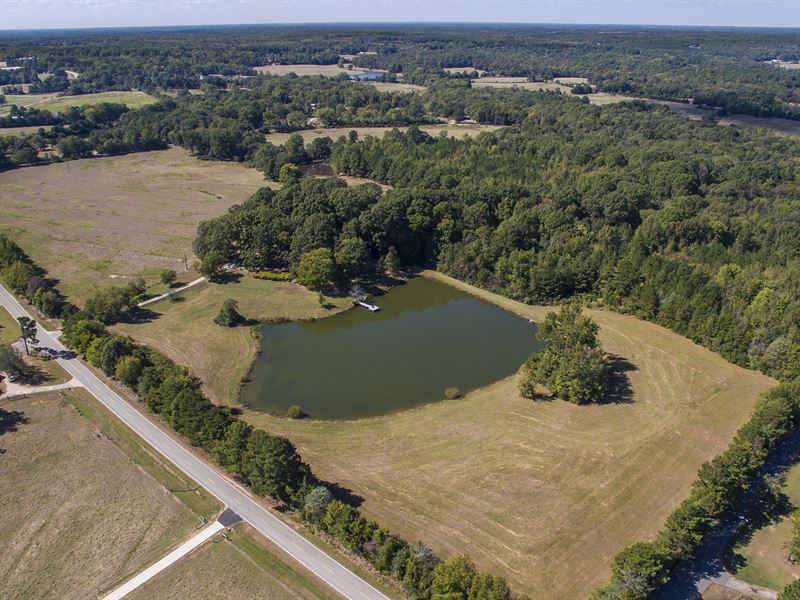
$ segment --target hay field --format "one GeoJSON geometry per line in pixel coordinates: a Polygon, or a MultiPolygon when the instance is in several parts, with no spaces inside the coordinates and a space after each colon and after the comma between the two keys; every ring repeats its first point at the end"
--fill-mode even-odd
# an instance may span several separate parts
{"type": "Polygon", "coordinates": [[[365,81],[381,92],[422,92],[427,90],[427,87],[414,84],[399,82],[365,81]]]}
{"type": "MultiPolygon", "coordinates": [[[[486,77],[472,80],[472,86],[476,88],[490,88],[507,89],[511,88],[531,90],[545,90],[558,91],[565,94],[571,95],[571,87],[555,81],[551,82],[528,82],[525,78],[515,77],[486,77]]],[[[592,104],[602,105],[633,100],[633,97],[602,92],[595,92],[587,96],[592,104]]],[[[584,78],[560,78],[556,81],[565,82],[578,82],[584,78]]]]}
{"type": "MultiPolygon", "coordinates": [[[[0,562],[1,595],[5,598],[93,598],[119,581],[149,564],[165,553],[170,547],[192,533],[200,523],[199,516],[167,490],[148,470],[154,466],[150,450],[132,437],[119,440],[120,433],[94,417],[102,408],[81,389],[63,393],[39,394],[22,399],[0,401],[0,409],[21,415],[24,420],[13,430],[0,434],[3,467],[0,471],[0,487],[3,491],[3,509],[0,513],[0,538],[4,560],[0,562]]],[[[218,508],[215,502],[205,507],[214,513],[218,508]]],[[[186,486],[188,481],[176,481],[171,485],[186,486]]],[[[159,466],[153,473],[164,472],[159,466]]]]}
{"type": "Polygon", "coordinates": [[[327,316],[351,304],[349,299],[328,299],[336,308],[326,309],[319,306],[317,295],[294,283],[259,280],[245,274],[238,281],[224,284],[203,283],[182,293],[182,301],[164,300],[146,307],[153,313],[150,321],[139,324],[118,324],[114,329],[161,351],[178,363],[187,367],[203,381],[205,394],[215,403],[232,405],[237,402],[239,385],[249,370],[258,350],[257,343],[248,327],[225,328],[214,324],[213,320],[225,299],[232,298],[238,302],[240,315],[255,321],[307,319],[327,316]]]}
{"type": "Polygon", "coordinates": [[[265,184],[260,173],[237,164],[197,160],[178,148],[116,157],[88,159],[14,170],[0,174],[0,231],[9,234],[33,259],[61,282],[59,287],[72,301],[81,302],[97,287],[123,283],[131,276],[142,275],[152,284],[162,269],[173,268],[183,277],[185,253],[190,266],[193,260],[191,249],[198,221],[221,215],[232,205],[243,201],[265,184]]]}
{"type": "Polygon", "coordinates": [[[0,136],[17,136],[35,134],[41,129],[48,131],[51,129],[51,126],[24,126],[22,127],[0,128],[0,136]]]}
{"type": "Polygon", "coordinates": [[[349,75],[366,72],[388,72],[381,69],[366,69],[354,66],[352,69],[342,68],[335,64],[322,65],[306,64],[289,64],[285,65],[266,65],[255,67],[254,70],[262,75],[267,73],[278,76],[283,76],[290,73],[294,73],[299,76],[320,75],[328,77],[336,77],[343,74],[349,75]]]}
{"type": "MultiPolygon", "coordinates": [[[[285,143],[291,135],[299,134],[303,139],[307,143],[317,138],[328,136],[334,141],[340,136],[347,136],[351,130],[355,130],[361,138],[368,135],[376,137],[382,137],[386,131],[391,131],[394,127],[344,127],[340,128],[323,128],[302,130],[290,133],[267,133],[266,140],[277,145],[285,143]]],[[[462,138],[476,135],[486,131],[494,131],[503,127],[496,125],[443,125],[422,125],[418,128],[433,136],[446,132],[448,136],[462,138]]],[[[396,128],[404,132],[409,127],[401,126],[396,128]]]]}
{"type": "Polygon", "coordinates": [[[224,540],[220,534],[151,580],[128,596],[129,600],[182,600],[186,598],[202,598],[206,600],[292,600],[296,599],[313,600],[319,599],[332,600],[339,597],[307,571],[293,569],[289,558],[278,554],[278,550],[245,523],[239,523],[227,534],[229,541],[224,540]]]}
{"type": "MultiPolygon", "coordinates": [[[[516,375],[471,393],[461,400],[445,401],[393,415],[350,422],[293,421],[247,411],[246,420],[292,439],[319,477],[342,484],[365,498],[364,513],[409,539],[422,539],[444,556],[466,552],[482,567],[505,575],[515,589],[536,598],[580,598],[608,578],[610,558],[625,545],[654,536],[672,510],[685,498],[701,464],[725,449],[737,428],[747,420],[758,395],[775,383],[770,378],[740,368],[660,326],[608,311],[593,310],[603,347],[631,365],[625,374],[631,391],[631,402],[578,407],[562,401],[529,401],[518,396],[516,375]]],[[[474,288],[438,274],[430,274],[533,320],[542,318],[548,309],[524,305],[474,288]]]]}

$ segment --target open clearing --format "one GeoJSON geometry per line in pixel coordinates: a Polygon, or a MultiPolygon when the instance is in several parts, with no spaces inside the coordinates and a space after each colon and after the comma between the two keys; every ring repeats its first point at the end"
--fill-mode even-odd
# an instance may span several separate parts
{"type": "MultiPolygon", "coordinates": [[[[555,81],[551,82],[528,82],[525,78],[517,77],[485,77],[472,80],[472,86],[475,88],[491,88],[506,89],[513,88],[531,90],[545,90],[558,91],[562,93],[571,95],[571,89],[568,85],[564,85],[555,81]]],[[[622,95],[611,94],[604,92],[596,92],[588,95],[587,96],[592,104],[602,105],[632,100],[636,98],[622,95]]],[[[584,78],[558,78],[562,82],[582,80],[584,78]]]]}
{"type": "Polygon", "coordinates": [[[367,69],[356,67],[349,69],[340,67],[336,64],[321,65],[307,64],[289,64],[285,65],[267,65],[255,67],[254,70],[259,73],[263,74],[267,73],[278,76],[283,76],[290,73],[294,73],[299,76],[303,76],[320,75],[328,77],[336,77],[342,74],[351,75],[368,72],[379,72],[386,73],[387,71],[380,69],[367,69]]]}
{"type": "MultiPolygon", "coordinates": [[[[604,349],[626,361],[632,401],[580,407],[561,401],[530,401],[519,397],[513,376],[454,401],[444,401],[394,415],[349,422],[294,421],[246,411],[246,420],[290,437],[319,477],[345,485],[364,498],[364,513],[410,540],[422,539],[443,555],[467,553],[482,567],[506,575],[513,587],[536,598],[579,598],[608,578],[610,557],[627,544],[654,536],[670,512],[685,498],[701,464],[726,448],[736,429],[747,420],[758,395],[775,383],[771,378],[733,366],[720,357],[657,325],[608,311],[592,310],[604,349]]],[[[548,308],[523,305],[436,274],[430,274],[534,320],[543,318],[548,308]]]]}
{"type": "Polygon", "coordinates": [[[414,84],[397,82],[366,81],[381,92],[419,92],[426,91],[427,87],[414,84]]]}
{"type": "Polygon", "coordinates": [[[0,108],[0,115],[4,110],[10,111],[10,104],[48,110],[52,112],[58,112],[74,106],[94,105],[105,102],[122,103],[133,109],[141,107],[155,102],[156,98],[139,91],[113,91],[109,92],[71,96],[59,96],[55,94],[29,95],[14,95],[6,96],[7,105],[0,108]]]}
{"type": "Polygon", "coordinates": [[[153,457],[151,448],[145,447],[82,389],[2,401],[0,408],[6,411],[0,438],[4,468],[0,469],[0,487],[3,491],[3,509],[0,513],[0,543],[4,549],[4,559],[0,564],[0,576],[5,598],[96,598],[99,593],[161,556],[174,544],[191,533],[200,523],[199,514],[211,515],[219,509],[215,501],[197,492],[186,492],[184,503],[165,488],[188,489],[194,484],[173,475],[153,457]]]}
{"type": "Polygon", "coordinates": [[[184,254],[190,265],[194,259],[191,249],[198,221],[221,215],[232,205],[244,201],[265,183],[260,173],[237,164],[196,160],[180,148],[108,158],[90,159],[19,169],[3,173],[0,189],[0,232],[6,233],[52,276],[60,280],[60,289],[70,300],[81,302],[98,286],[124,283],[127,277],[142,275],[152,284],[162,269],[173,268],[184,278],[184,254]]]}
{"type": "MultiPolygon", "coordinates": [[[[342,128],[323,128],[302,130],[290,133],[271,133],[266,136],[266,140],[276,145],[284,144],[292,135],[300,135],[306,143],[318,138],[328,136],[334,141],[341,136],[347,136],[352,129],[357,132],[360,138],[369,135],[382,138],[385,132],[391,131],[394,127],[344,127],[342,128]]],[[[460,138],[474,136],[487,131],[494,131],[502,128],[502,126],[494,125],[419,125],[419,129],[433,136],[446,132],[448,136],[460,138]]],[[[402,132],[409,128],[407,126],[396,127],[402,132]]]]}
{"type": "Polygon", "coordinates": [[[261,599],[265,600],[316,599],[330,599],[339,598],[326,587],[304,571],[300,573],[287,564],[288,559],[278,558],[276,549],[244,523],[239,523],[227,535],[230,541],[226,541],[219,535],[151,580],[128,596],[129,600],[145,600],[155,598],[162,600],[193,598],[236,600],[261,599]]]}
{"type": "MultiPolygon", "coordinates": [[[[793,530],[790,515],[785,517],[754,532],[752,536],[742,544],[734,545],[734,552],[738,563],[741,560],[741,564],[735,572],[737,578],[752,584],[779,590],[789,583],[800,577],[800,565],[791,563],[787,559],[789,545],[793,530]]],[[[793,508],[800,507],[800,464],[796,464],[789,469],[786,482],[783,489],[793,508]]]]}
{"type": "Polygon", "coordinates": [[[9,344],[16,341],[20,338],[20,332],[18,322],[2,307],[0,307],[0,344],[9,344]]]}
{"type": "Polygon", "coordinates": [[[28,135],[37,133],[40,129],[44,129],[45,131],[49,131],[51,127],[49,126],[26,126],[22,127],[0,128],[0,136],[15,136],[28,135]]]}
{"type": "Polygon", "coordinates": [[[248,326],[228,328],[215,325],[213,321],[226,297],[238,301],[240,314],[254,321],[308,319],[329,315],[350,304],[350,299],[328,299],[336,308],[326,309],[319,306],[317,295],[294,283],[266,281],[244,275],[238,281],[225,284],[203,283],[186,291],[182,300],[165,300],[146,306],[154,314],[151,321],[140,324],[119,324],[115,329],[159,350],[180,364],[186,366],[204,382],[204,391],[213,402],[220,404],[235,404],[240,383],[249,370],[259,347],[248,326]]]}

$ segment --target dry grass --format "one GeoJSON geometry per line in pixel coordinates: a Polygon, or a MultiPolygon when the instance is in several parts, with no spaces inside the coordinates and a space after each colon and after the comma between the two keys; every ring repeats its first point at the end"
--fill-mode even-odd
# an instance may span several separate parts
{"type": "MultiPolygon", "coordinates": [[[[347,136],[351,130],[355,130],[361,138],[370,135],[376,137],[381,137],[388,131],[392,131],[393,127],[344,127],[340,128],[323,128],[303,130],[290,133],[271,133],[266,136],[266,140],[277,145],[285,143],[291,135],[299,134],[306,143],[314,139],[327,136],[334,140],[341,136],[347,136]]],[[[439,135],[445,131],[449,136],[461,138],[473,136],[486,131],[494,131],[502,128],[502,126],[490,125],[443,125],[422,125],[418,128],[433,136],[439,135]]],[[[395,127],[401,131],[405,131],[409,127],[395,127]]]]}
{"type": "Polygon", "coordinates": [[[351,75],[366,72],[388,72],[381,69],[367,69],[356,67],[351,69],[341,68],[336,64],[323,65],[303,64],[290,64],[286,65],[267,65],[255,67],[255,71],[262,74],[268,73],[277,76],[283,76],[290,73],[294,73],[299,76],[320,75],[328,77],[336,77],[342,74],[351,75]]]}
{"type": "Polygon", "coordinates": [[[800,69],[800,63],[796,62],[792,62],[780,61],[777,63],[771,63],[776,65],[781,68],[792,69],[800,69]]]}
{"type": "Polygon", "coordinates": [[[39,129],[43,129],[48,132],[51,126],[25,126],[23,127],[0,128],[0,136],[15,136],[28,135],[37,133],[39,129]]]}
{"type": "Polygon", "coordinates": [[[565,85],[572,85],[583,84],[588,83],[588,78],[584,77],[558,77],[553,79],[554,82],[565,85]]]}
{"type": "Polygon", "coordinates": [[[192,532],[199,523],[198,517],[164,488],[160,482],[146,473],[147,466],[109,439],[114,433],[75,410],[94,403],[83,390],[72,390],[63,394],[53,393],[0,402],[0,409],[22,412],[26,421],[0,437],[3,465],[0,471],[0,487],[3,491],[3,509],[0,513],[0,538],[4,560],[0,562],[0,575],[4,598],[93,598],[122,578],[142,568],[163,554],[171,545],[192,532]]]}
{"type": "Polygon", "coordinates": [[[465,73],[477,73],[481,76],[487,73],[486,71],[478,69],[471,67],[447,67],[442,69],[450,74],[465,73]]]}
{"type": "MultiPolygon", "coordinates": [[[[558,91],[565,94],[571,94],[571,90],[570,86],[559,83],[557,81],[565,82],[575,80],[576,82],[584,78],[561,78],[552,82],[528,82],[525,78],[515,77],[483,77],[483,78],[472,80],[473,87],[478,88],[484,88],[489,87],[493,88],[506,89],[513,88],[531,90],[545,90],[558,91]]],[[[636,98],[622,95],[611,94],[603,92],[596,92],[587,96],[592,104],[603,105],[632,100],[636,98]]]]}
{"type": "MultiPolygon", "coordinates": [[[[320,477],[345,485],[364,498],[364,513],[409,539],[422,539],[443,555],[466,552],[482,567],[506,575],[514,588],[538,598],[579,598],[609,577],[609,559],[623,546],[653,536],[673,509],[685,498],[701,463],[723,451],[739,426],[747,421],[758,394],[775,384],[770,378],[729,364],[720,357],[657,325],[607,311],[594,310],[589,313],[599,322],[602,347],[633,365],[627,374],[633,402],[579,407],[562,401],[533,402],[519,397],[514,376],[469,394],[465,399],[441,402],[395,415],[349,422],[296,422],[247,411],[246,420],[290,437],[320,477]]],[[[549,309],[524,305],[435,274],[431,274],[528,318],[541,319],[549,309]]]]}
{"type": "Polygon", "coordinates": [[[191,248],[198,222],[222,214],[233,204],[242,202],[265,183],[260,173],[237,164],[196,160],[180,148],[165,151],[142,153],[119,157],[91,159],[14,170],[3,174],[3,184],[0,188],[0,232],[7,233],[39,264],[60,281],[60,288],[72,301],[81,302],[97,287],[123,283],[126,278],[142,274],[152,283],[164,268],[174,268],[182,277],[184,253],[190,265],[193,259],[191,248]]]}
{"type": "Polygon", "coordinates": [[[427,87],[414,84],[398,82],[365,81],[374,87],[379,91],[384,92],[419,92],[426,91],[427,87]]]}
{"type": "Polygon", "coordinates": [[[330,589],[304,570],[300,571],[275,547],[270,544],[246,524],[237,524],[228,535],[229,541],[224,540],[221,535],[214,538],[188,556],[155,577],[128,597],[132,600],[143,600],[157,598],[161,600],[193,598],[228,600],[249,600],[253,599],[274,600],[305,599],[309,600],[339,598],[330,589]]]}
{"type": "MultiPolygon", "coordinates": [[[[248,327],[225,328],[214,324],[213,320],[226,298],[234,298],[238,303],[240,312],[244,317],[258,321],[319,318],[337,310],[320,308],[316,295],[294,283],[259,280],[246,275],[237,282],[222,285],[206,283],[187,290],[182,301],[165,300],[146,307],[154,313],[153,320],[147,323],[117,325],[115,329],[159,350],[180,364],[186,366],[204,382],[204,389],[210,399],[218,404],[236,404],[239,387],[258,351],[257,343],[248,327]]],[[[350,303],[347,299],[334,300],[340,309],[350,303]]]]}
{"type": "Polygon", "coordinates": [[[767,129],[782,135],[795,137],[800,136],[800,121],[796,121],[787,119],[755,117],[748,115],[731,115],[719,118],[719,123],[725,125],[734,125],[742,127],[761,128],[767,129]]]}

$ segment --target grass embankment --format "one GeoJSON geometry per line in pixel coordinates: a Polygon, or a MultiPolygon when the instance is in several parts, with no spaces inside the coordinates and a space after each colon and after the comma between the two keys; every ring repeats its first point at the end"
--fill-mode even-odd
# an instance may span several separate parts
{"type": "Polygon", "coordinates": [[[241,600],[256,598],[270,600],[309,599],[333,599],[339,597],[329,588],[317,580],[309,573],[291,568],[286,557],[277,555],[278,551],[246,524],[240,523],[227,534],[228,540],[219,535],[179,562],[155,577],[128,597],[132,600],[156,598],[164,600],[190,598],[241,600]]]}
{"type": "Polygon", "coordinates": [[[184,282],[194,275],[185,272],[184,255],[190,267],[194,259],[191,248],[198,222],[224,213],[231,205],[242,202],[265,183],[260,173],[237,164],[196,160],[180,148],[165,151],[141,153],[118,157],[89,159],[5,172],[0,190],[0,231],[9,235],[34,261],[47,269],[49,275],[60,280],[59,289],[72,301],[80,305],[98,287],[125,283],[126,278],[142,274],[150,284],[157,282],[160,270],[174,268],[184,282]]]}
{"type": "Polygon", "coordinates": [[[14,597],[93,598],[119,581],[154,561],[201,524],[197,511],[208,517],[219,509],[219,505],[201,492],[180,494],[180,500],[166,490],[194,488],[193,483],[169,473],[151,449],[138,440],[82,389],[77,389],[2,401],[0,408],[23,419],[12,429],[6,425],[14,419],[6,418],[0,440],[3,459],[0,481],[4,502],[0,517],[0,543],[5,551],[0,570],[4,588],[14,597]]]}
{"type": "MultiPolygon", "coordinates": [[[[800,565],[787,561],[789,544],[793,533],[791,517],[787,514],[775,522],[756,531],[747,539],[733,547],[735,560],[739,565],[735,571],[736,577],[751,584],[778,590],[800,577],[800,565]]],[[[800,464],[796,464],[789,469],[783,489],[793,510],[800,507],[800,464]]]]}
{"type": "Polygon", "coordinates": [[[147,307],[153,314],[151,321],[140,324],[124,324],[113,327],[116,331],[130,335],[139,342],[156,348],[178,363],[187,367],[203,381],[205,392],[212,401],[219,404],[236,404],[240,383],[247,373],[258,351],[258,346],[249,326],[229,328],[218,326],[213,321],[225,299],[232,298],[238,302],[240,312],[245,318],[260,322],[319,318],[336,312],[350,305],[350,299],[327,299],[335,308],[323,308],[319,306],[317,295],[294,283],[259,280],[243,274],[238,281],[225,284],[203,283],[184,292],[181,300],[163,300],[147,307]]]}
{"type": "MultiPolygon", "coordinates": [[[[562,401],[528,401],[518,395],[515,375],[474,392],[461,400],[440,402],[395,415],[349,422],[293,421],[247,411],[245,419],[270,431],[287,435],[320,477],[340,483],[364,498],[363,513],[409,539],[422,539],[443,556],[467,552],[483,568],[506,576],[515,589],[545,598],[582,597],[609,577],[609,561],[620,548],[654,535],[674,508],[685,498],[701,464],[726,448],[738,427],[747,421],[758,395],[775,383],[768,377],[734,366],[715,354],[657,325],[608,311],[589,310],[600,326],[600,340],[605,350],[616,356],[621,371],[618,402],[579,407],[562,401]]],[[[525,305],[433,273],[428,274],[530,319],[542,319],[549,309],[525,305]]]]}

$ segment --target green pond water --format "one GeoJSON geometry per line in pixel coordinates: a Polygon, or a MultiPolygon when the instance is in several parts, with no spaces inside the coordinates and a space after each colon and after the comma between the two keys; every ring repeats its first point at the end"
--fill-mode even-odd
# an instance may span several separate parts
{"type": "Polygon", "coordinates": [[[284,414],[289,406],[297,404],[314,419],[348,419],[385,414],[443,399],[445,388],[454,387],[466,392],[514,373],[529,354],[542,346],[535,338],[536,325],[452,287],[429,279],[415,278],[370,302],[380,307],[380,312],[372,313],[360,307],[313,322],[273,324],[262,327],[261,351],[242,393],[243,403],[254,409],[284,414]]]}

